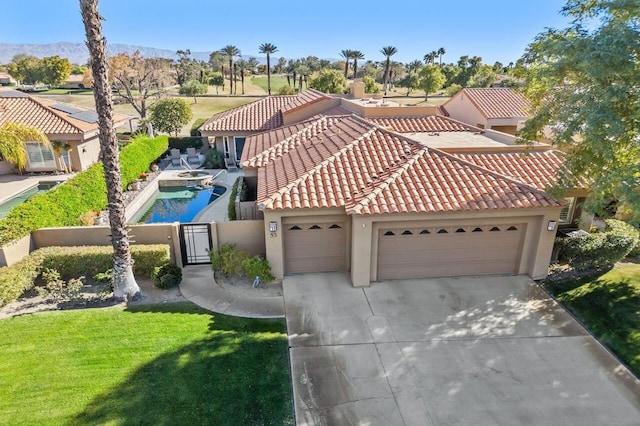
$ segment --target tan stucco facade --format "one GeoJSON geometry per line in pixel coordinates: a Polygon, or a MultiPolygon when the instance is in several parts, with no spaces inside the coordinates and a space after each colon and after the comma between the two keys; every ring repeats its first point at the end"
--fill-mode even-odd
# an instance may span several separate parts
{"type": "Polygon", "coordinates": [[[470,125],[479,127],[483,129],[490,129],[514,135],[520,128],[528,117],[513,117],[494,119],[489,119],[481,113],[464,92],[460,92],[443,105],[450,117],[470,125]]]}

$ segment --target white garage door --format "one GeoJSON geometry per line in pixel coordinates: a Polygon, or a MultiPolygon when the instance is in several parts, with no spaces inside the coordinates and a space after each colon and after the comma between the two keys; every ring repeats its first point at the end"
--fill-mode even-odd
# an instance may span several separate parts
{"type": "Polygon", "coordinates": [[[346,241],[346,223],[341,221],[325,222],[314,222],[291,224],[284,224],[284,233],[285,273],[343,271],[347,270],[346,241]]]}
{"type": "Polygon", "coordinates": [[[514,274],[518,272],[522,244],[525,233],[526,224],[497,224],[493,225],[470,225],[450,227],[431,227],[387,228],[379,230],[378,241],[378,253],[377,280],[393,279],[502,274],[514,274]]]}

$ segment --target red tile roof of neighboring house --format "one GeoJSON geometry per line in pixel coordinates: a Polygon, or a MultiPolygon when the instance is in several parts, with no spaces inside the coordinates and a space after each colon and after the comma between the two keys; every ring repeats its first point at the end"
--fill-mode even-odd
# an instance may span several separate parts
{"type": "Polygon", "coordinates": [[[390,129],[400,133],[448,132],[471,131],[477,131],[481,130],[474,127],[441,115],[429,115],[431,116],[409,117],[394,117],[372,118],[366,118],[370,121],[382,127],[390,129]]]}
{"type": "Polygon", "coordinates": [[[444,104],[445,111],[447,104],[460,96],[467,96],[469,99],[482,115],[488,119],[493,119],[523,117],[525,118],[530,116],[531,104],[524,96],[510,88],[465,88],[460,92],[444,104]]]}
{"type": "Polygon", "coordinates": [[[438,150],[432,149],[395,133],[384,130],[358,117],[352,116],[314,122],[308,132],[302,131],[298,140],[283,143],[280,147],[273,146],[258,171],[258,201],[263,209],[316,208],[342,207],[352,214],[372,214],[406,212],[439,212],[467,210],[503,209],[560,206],[558,202],[543,192],[527,184],[504,176],[438,150]]]}
{"type": "MultiPolygon", "coordinates": [[[[71,117],[69,113],[51,107],[60,106],[72,107],[75,111],[82,112],[94,111],[83,107],[73,106],[29,96],[20,92],[0,92],[0,124],[14,122],[32,126],[37,128],[46,134],[81,134],[98,129],[98,122],[91,123],[71,117]]],[[[120,123],[126,121],[128,117],[121,114],[114,114],[114,123],[120,123]]]]}
{"type": "Polygon", "coordinates": [[[309,105],[324,99],[331,99],[331,97],[321,92],[314,89],[309,89],[302,92],[297,95],[290,101],[281,108],[282,113],[285,114],[289,112],[297,109],[303,106],[309,105]]]}

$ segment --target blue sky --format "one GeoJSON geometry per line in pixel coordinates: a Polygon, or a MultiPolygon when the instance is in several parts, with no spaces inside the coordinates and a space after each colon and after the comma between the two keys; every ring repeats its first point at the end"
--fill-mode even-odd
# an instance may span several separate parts
{"type": "MultiPolygon", "coordinates": [[[[447,51],[444,62],[455,62],[462,55],[480,55],[485,63],[500,61],[506,64],[519,58],[533,38],[547,27],[564,27],[569,21],[558,13],[566,0],[414,0],[393,2],[323,0],[318,2],[274,0],[270,1],[150,0],[101,0],[100,11],[105,19],[104,28],[108,43],[122,43],[175,50],[214,51],[228,44],[236,45],[244,55],[258,55],[258,46],[267,41],[279,47],[277,55],[292,58],[314,55],[323,58],[338,58],[342,49],[361,50],[367,59],[382,60],[379,50],[384,46],[393,45],[399,50],[393,59],[404,62],[422,58],[424,54],[443,46],[447,51]]],[[[31,0],[27,1],[12,1],[0,16],[0,43],[51,43],[63,41],[81,42],[85,39],[77,0],[31,0]]]]}

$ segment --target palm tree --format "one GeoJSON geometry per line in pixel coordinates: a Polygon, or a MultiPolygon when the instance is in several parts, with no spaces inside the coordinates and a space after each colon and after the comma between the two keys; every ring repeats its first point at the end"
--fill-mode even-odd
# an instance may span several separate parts
{"type": "Polygon", "coordinates": [[[236,64],[240,72],[240,77],[241,83],[242,93],[244,96],[245,92],[244,83],[245,71],[247,67],[247,63],[245,60],[241,59],[236,62],[236,64]]]}
{"type": "Polygon", "coordinates": [[[444,47],[440,47],[437,51],[437,53],[439,56],[439,64],[441,68],[442,66],[442,56],[446,53],[446,49],[445,51],[444,47]]]}
{"type": "Polygon", "coordinates": [[[112,91],[108,76],[109,72],[105,46],[105,40],[102,33],[101,20],[98,10],[98,0],[80,0],[81,12],[86,34],[87,44],[90,55],[90,64],[94,81],[94,95],[98,119],[100,148],[107,191],[107,196],[110,224],[110,236],[112,245],[114,249],[113,260],[113,274],[114,298],[121,300],[134,300],[140,297],[140,290],[133,273],[133,262],[125,217],[125,206],[122,191],[122,185],[118,152],[118,143],[114,126],[112,91]]]}
{"type": "Polygon", "coordinates": [[[235,56],[239,56],[241,53],[237,47],[233,45],[227,45],[220,50],[220,52],[228,57],[229,63],[230,88],[230,94],[233,94],[233,72],[234,74],[233,60],[235,56]]]}
{"type": "Polygon", "coordinates": [[[345,49],[340,52],[340,54],[344,59],[345,57],[345,67],[344,74],[345,78],[347,78],[349,65],[349,61],[352,57],[353,51],[349,49],[345,49]]]}
{"type": "Polygon", "coordinates": [[[385,65],[384,82],[384,94],[387,94],[388,85],[390,68],[390,58],[397,53],[397,48],[392,46],[387,46],[382,48],[380,52],[386,57],[385,65]]]}
{"type": "Polygon", "coordinates": [[[259,53],[266,54],[267,64],[268,89],[268,94],[271,95],[270,74],[271,74],[270,61],[270,55],[278,51],[278,48],[274,45],[270,43],[264,43],[259,46],[259,53]]]}
{"type": "Polygon", "coordinates": [[[357,77],[357,68],[358,70],[357,61],[359,60],[363,60],[365,57],[363,53],[359,51],[355,50],[353,52],[352,50],[351,58],[353,59],[354,79],[354,81],[357,77]]]}
{"type": "Polygon", "coordinates": [[[15,167],[20,172],[24,170],[27,164],[26,141],[33,142],[40,142],[46,145],[50,145],[49,141],[46,136],[41,131],[34,127],[25,125],[20,123],[4,123],[0,128],[0,158],[2,158],[15,167]]]}
{"type": "Polygon", "coordinates": [[[432,64],[435,58],[434,52],[430,52],[430,53],[425,54],[423,58],[425,63],[425,64],[429,65],[430,63],[432,64]]]}
{"type": "Polygon", "coordinates": [[[422,66],[423,64],[421,60],[417,59],[418,60],[415,60],[406,64],[406,68],[409,73],[413,72],[417,72],[422,66]]]}

